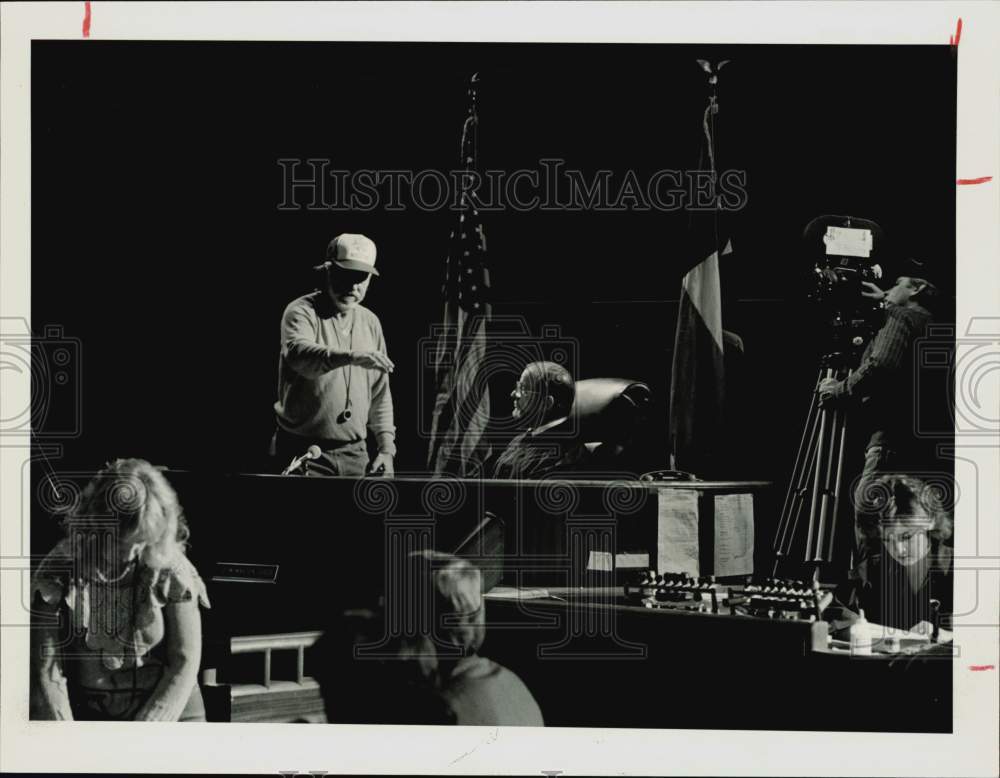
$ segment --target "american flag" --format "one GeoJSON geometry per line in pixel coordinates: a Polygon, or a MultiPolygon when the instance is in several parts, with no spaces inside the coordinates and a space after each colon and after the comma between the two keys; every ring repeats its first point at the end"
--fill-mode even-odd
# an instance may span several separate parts
{"type": "MultiPolygon", "coordinates": [[[[464,477],[480,474],[483,463],[492,452],[485,434],[490,418],[490,400],[486,370],[487,331],[491,316],[489,297],[489,274],[486,265],[486,241],[474,191],[462,191],[457,228],[451,232],[443,286],[444,312],[434,354],[434,380],[436,396],[432,420],[428,467],[435,475],[446,474],[464,477]]],[[[463,127],[461,145],[461,157],[466,173],[476,171],[476,137],[478,122],[476,107],[477,76],[473,76],[469,88],[470,106],[463,127]]]]}

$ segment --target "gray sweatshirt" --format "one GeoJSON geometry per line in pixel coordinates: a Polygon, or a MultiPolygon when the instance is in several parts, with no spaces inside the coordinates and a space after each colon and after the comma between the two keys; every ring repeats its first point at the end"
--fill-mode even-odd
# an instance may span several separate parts
{"type": "Polygon", "coordinates": [[[295,299],[286,307],[281,324],[281,348],[279,364],[278,399],[274,406],[278,424],[288,432],[319,440],[345,443],[366,440],[368,428],[374,433],[379,452],[395,455],[395,430],[388,373],[349,364],[350,352],[375,351],[387,353],[380,321],[373,312],[360,304],[339,320],[328,296],[320,291],[295,299]],[[349,383],[352,417],[345,421],[337,421],[346,407],[349,383]]]}

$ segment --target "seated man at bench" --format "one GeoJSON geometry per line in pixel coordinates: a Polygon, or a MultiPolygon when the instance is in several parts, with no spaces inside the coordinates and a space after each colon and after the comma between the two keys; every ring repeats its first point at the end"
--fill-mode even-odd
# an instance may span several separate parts
{"type": "Polygon", "coordinates": [[[528,429],[515,437],[493,463],[492,472],[494,479],[539,479],[555,471],[571,471],[582,469],[588,456],[587,448],[579,440],[571,412],[575,396],[575,386],[572,376],[563,366],[554,362],[542,361],[528,364],[524,369],[511,395],[514,405],[511,416],[528,429]]]}

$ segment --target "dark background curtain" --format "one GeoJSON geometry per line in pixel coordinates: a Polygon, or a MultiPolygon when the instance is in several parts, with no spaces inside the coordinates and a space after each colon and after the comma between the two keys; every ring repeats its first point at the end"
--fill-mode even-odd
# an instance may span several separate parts
{"type": "MultiPolygon", "coordinates": [[[[790,470],[821,347],[806,294],[802,228],[816,214],[847,213],[879,221],[900,253],[914,252],[934,262],[945,294],[954,293],[955,60],[946,46],[750,46],[37,42],[32,48],[32,326],[36,333],[51,323],[81,342],[81,436],[66,442],[58,467],[93,468],[113,456],[141,456],[173,468],[264,469],[276,390],[279,317],[288,301],[312,289],[308,267],[321,260],[326,242],[339,232],[363,232],[378,242],[380,277],[365,302],[380,316],[397,371],[393,377],[400,471],[423,469],[432,398],[426,395],[421,348],[441,313],[440,276],[455,215],[448,210],[282,211],[282,158],[329,158],[331,169],[455,169],[467,77],[479,71],[479,163],[484,169],[540,169],[539,159],[560,158],[589,177],[609,169],[614,192],[631,169],[643,184],[656,170],[696,168],[707,85],[696,59],[733,60],[720,74],[717,168],[746,170],[748,201],[731,219],[735,253],[722,259],[723,324],[746,344],[736,391],[741,412],[731,424],[732,477],[783,481],[790,470]]],[[[669,381],[680,281],[691,259],[683,254],[686,212],[508,211],[484,214],[496,316],[521,315],[535,334],[554,324],[574,350],[578,377],[619,376],[647,381],[656,395],[647,448],[650,467],[667,466],[669,381]]],[[[493,412],[507,415],[516,370],[494,376],[493,412]]]]}

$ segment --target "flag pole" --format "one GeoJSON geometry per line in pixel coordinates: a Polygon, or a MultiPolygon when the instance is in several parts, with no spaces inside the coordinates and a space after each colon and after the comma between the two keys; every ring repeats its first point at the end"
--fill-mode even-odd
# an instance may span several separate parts
{"type": "Polygon", "coordinates": [[[485,262],[486,244],[475,191],[478,150],[478,89],[480,77],[477,71],[469,78],[467,91],[468,107],[462,127],[460,146],[460,165],[464,172],[459,200],[458,225],[451,231],[442,294],[444,301],[444,316],[436,344],[434,361],[435,399],[428,452],[428,467],[435,475],[450,474],[464,477],[478,473],[491,452],[486,432],[490,416],[490,400],[485,369],[488,324],[491,312],[489,301],[489,276],[485,262]]]}
{"type": "Polygon", "coordinates": [[[689,217],[687,245],[691,254],[685,259],[696,261],[683,278],[677,317],[671,375],[670,402],[670,461],[672,470],[703,471],[698,475],[707,475],[717,465],[723,420],[724,384],[724,337],[722,322],[719,257],[731,250],[729,241],[723,249],[720,222],[720,199],[717,189],[718,167],[715,138],[715,117],[719,111],[718,92],[719,71],[731,60],[723,60],[713,68],[709,61],[700,59],[696,62],[707,75],[708,101],[702,116],[702,128],[705,144],[698,163],[701,169],[707,152],[712,191],[711,216],[692,212],[689,217]]]}

